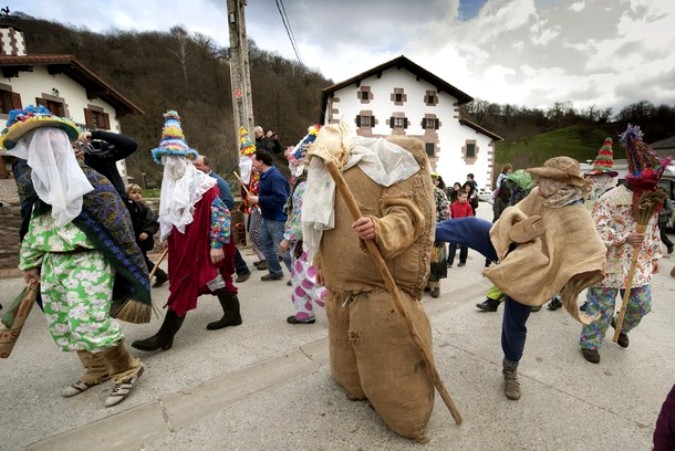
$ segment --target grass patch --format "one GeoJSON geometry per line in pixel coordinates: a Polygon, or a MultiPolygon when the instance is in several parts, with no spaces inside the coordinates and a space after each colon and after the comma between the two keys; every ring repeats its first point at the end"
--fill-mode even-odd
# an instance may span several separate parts
{"type": "Polygon", "coordinates": [[[582,162],[595,159],[606,137],[610,135],[614,140],[614,159],[625,158],[625,152],[619,144],[616,133],[612,133],[600,127],[580,125],[571,126],[543,133],[515,141],[506,140],[497,143],[495,159],[498,169],[504,164],[511,163],[517,169],[540,166],[547,159],[558,156],[567,156],[582,162]]]}

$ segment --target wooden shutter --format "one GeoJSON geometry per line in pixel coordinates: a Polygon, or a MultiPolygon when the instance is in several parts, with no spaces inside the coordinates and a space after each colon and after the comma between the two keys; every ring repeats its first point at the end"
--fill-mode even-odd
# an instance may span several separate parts
{"type": "Polygon", "coordinates": [[[109,114],[105,113],[103,113],[104,123],[104,129],[106,130],[110,130],[110,125],[109,114]]]}
{"type": "Polygon", "coordinates": [[[392,128],[392,130],[395,126],[395,119],[392,115],[392,117],[390,117],[390,128],[392,128]]]}
{"type": "Polygon", "coordinates": [[[439,129],[440,123],[439,119],[437,117],[435,120],[435,128],[436,130],[439,129]]]}
{"type": "Polygon", "coordinates": [[[39,105],[43,106],[46,108],[48,108],[48,101],[45,99],[40,98],[36,98],[36,104],[39,105]]]}
{"type": "Polygon", "coordinates": [[[12,92],[11,95],[11,104],[13,109],[21,109],[22,107],[21,97],[19,93],[12,92]]]}
{"type": "Polygon", "coordinates": [[[89,109],[85,108],[84,110],[85,122],[86,127],[91,128],[95,128],[95,123],[93,115],[93,112],[89,109]]]}
{"type": "Polygon", "coordinates": [[[376,124],[375,119],[376,121],[375,116],[371,116],[370,119],[371,128],[375,127],[376,124]]]}
{"type": "Polygon", "coordinates": [[[404,121],[403,128],[406,129],[408,128],[408,121],[407,116],[405,119],[404,117],[403,123],[404,121]]]}
{"type": "Polygon", "coordinates": [[[355,122],[357,127],[361,127],[361,116],[359,115],[357,115],[355,119],[355,122]]]}

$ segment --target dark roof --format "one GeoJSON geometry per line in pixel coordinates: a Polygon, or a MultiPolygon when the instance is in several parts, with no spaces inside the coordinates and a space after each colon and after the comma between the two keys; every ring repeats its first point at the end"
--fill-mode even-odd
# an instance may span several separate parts
{"type": "Polygon", "coordinates": [[[459,120],[460,124],[465,125],[485,135],[490,137],[494,140],[499,140],[500,142],[503,138],[488,130],[466,119],[460,118],[459,120]]]}
{"type": "Polygon", "coordinates": [[[673,136],[668,138],[655,142],[650,145],[653,149],[666,149],[675,148],[675,136],[673,136]]]}
{"type": "Polygon", "coordinates": [[[457,99],[459,106],[473,101],[473,97],[465,93],[402,55],[390,61],[373,68],[346,80],[323,89],[322,91],[321,110],[321,123],[323,123],[328,98],[331,93],[369,77],[380,74],[386,70],[392,68],[403,68],[422,79],[435,86],[438,92],[446,92],[457,99]]]}
{"type": "Polygon", "coordinates": [[[0,65],[4,77],[9,78],[16,76],[21,71],[30,70],[34,66],[47,66],[51,74],[63,73],[86,88],[88,98],[99,98],[105,101],[115,108],[117,115],[121,117],[127,114],[145,114],[142,110],[85,66],[76,60],[73,54],[32,54],[34,55],[15,56],[0,55],[0,65]]]}

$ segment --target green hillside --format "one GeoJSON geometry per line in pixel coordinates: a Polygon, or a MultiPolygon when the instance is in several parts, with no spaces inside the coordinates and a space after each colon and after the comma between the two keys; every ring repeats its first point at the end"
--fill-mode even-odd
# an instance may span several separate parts
{"type": "Polygon", "coordinates": [[[614,140],[614,159],[625,158],[625,153],[619,144],[617,136],[618,131],[613,131],[611,126],[603,128],[595,123],[594,125],[575,125],[538,134],[511,142],[508,137],[503,141],[497,143],[495,158],[495,168],[498,173],[503,164],[511,163],[515,169],[520,169],[538,166],[548,159],[557,156],[568,156],[582,162],[586,160],[593,160],[596,156],[606,137],[610,135],[614,140]]]}

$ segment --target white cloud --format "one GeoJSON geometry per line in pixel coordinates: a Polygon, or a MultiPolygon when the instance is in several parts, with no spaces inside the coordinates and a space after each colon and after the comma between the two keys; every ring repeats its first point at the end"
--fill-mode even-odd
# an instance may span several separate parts
{"type": "Polygon", "coordinates": [[[578,13],[584,10],[585,6],[585,2],[583,1],[579,1],[574,3],[568,8],[572,11],[576,13],[578,13]]]}
{"type": "MultiPolygon", "coordinates": [[[[338,2],[318,2],[314,0],[292,0],[284,3],[304,64],[337,82],[403,54],[472,96],[493,102],[530,106],[549,105],[557,101],[571,101],[577,108],[590,105],[615,108],[647,98],[655,103],[668,102],[675,105],[675,0],[615,0],[611,2],[583,0],[568,2],[533,0],[488,0],[475,17],[465,21],[458,19],[459,0],[426,0],[422,2],[394,2],[382,0],[342,0],[338,2]]],[[[226,2],[219,0],[191,0],[188,4],[174,0],[108,0],[75,1],[31,0],[16,8],[34,16],[104,32],[112,29],[168,31],[174,25],[181,25],[191,32],[204,34],[226,48],[229,44],[226,2]]],[[[247,31],[258,47],[294,60],[294,53],[274,2],[267,0],[248,0],[246,9],[247,31]]]]}

